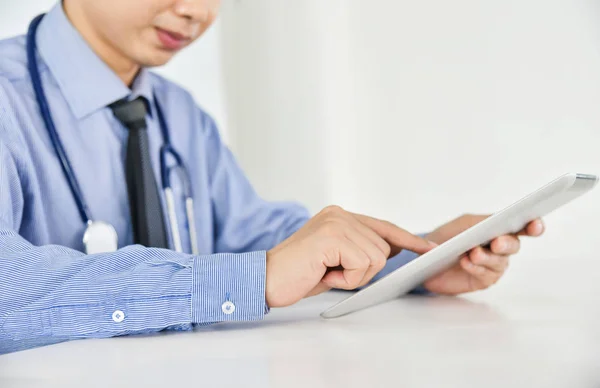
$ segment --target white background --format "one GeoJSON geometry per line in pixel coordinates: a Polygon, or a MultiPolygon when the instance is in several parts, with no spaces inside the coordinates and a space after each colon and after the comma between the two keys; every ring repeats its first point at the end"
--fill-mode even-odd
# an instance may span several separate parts
{"type": "MultiPolygon", "coordinates": [[[[465,212],[493,212],[568,170],[600,174],[600,3],[593,0],[457,0],[453,1],[359,0],[224,0],[220,24],[160,72],[189,88],[200,104],[216,117],[239,160],[260,193],[270,199],[291,199],[303,202],[314,212],[331,203],[387,219],[418,233],[465,212]]],[[[524,246],[542,260],[551,256],[575,260],[582,255],[595,256],[600,210],[600,188],[549,217],[547,237],[524,246]],[[567,238],[572,244],[557,244],[567,238]]],[[[16,1],[0,0],[0,37],[24,32],[30,18],[54,3],[40,0],[16,1]]]]}
{"type": "MultiPolygon", "coordinates": [[[[387,218],[415,232],[425,231],[464,212],[494,212],[568,170],[600,174],[600,3],[592,0],[460,0],[450,1],[362,0],[245,1],[225,2],[222,23],[225,39],[224,52],[233,146],[260,192],[271,198],[299,198],[315,211],[328,203],[338,203],[349,209],[387,218]]],[[[571,261],[583,256],[596,257],[600,208],[600,188],[548,217],[547,237],[526,243],[523,250],[542,260],[553,256],[571,261]]]]}

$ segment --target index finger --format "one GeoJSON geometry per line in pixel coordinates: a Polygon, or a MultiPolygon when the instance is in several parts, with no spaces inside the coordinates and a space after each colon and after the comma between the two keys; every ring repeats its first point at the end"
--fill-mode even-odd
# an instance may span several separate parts
{"type": "Polygon", "coordinates": [[[421,237],[413,234],[389,222],[363,215],[357,214],[353,214],[360,221],[370,228],[388,243],[392,248],[393,253],[397,254],[401,249],[407,249],[416,253],[421,254],[425,253],[438,245],[435,243],[421,237]]]}

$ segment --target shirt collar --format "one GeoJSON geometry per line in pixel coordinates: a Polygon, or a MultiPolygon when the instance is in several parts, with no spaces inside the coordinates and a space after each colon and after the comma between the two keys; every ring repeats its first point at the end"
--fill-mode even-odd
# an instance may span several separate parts
{"type": "Polygon", "coordinates": [[[80,119],[121,99],[142,96],[148,100],[150,108],[153,104],[151,81],[147,70],[142,68],[130,90],[120,79],[96,54],[70,22],[64,11],[60,0],[41,21],[36,37],[36,41],[41,58],[48,67],[76,118],[80,119]]]}
{"type": "Polygon", "coordinates": [[[152,115],[153,106],[154,102],[154,97],[152,85],[150,72],[145,68],[141,68],[132,85],[129,98],[134,99],[140,96],[144,97],[147,102],[147,110],[148,114],[152,115]]]}

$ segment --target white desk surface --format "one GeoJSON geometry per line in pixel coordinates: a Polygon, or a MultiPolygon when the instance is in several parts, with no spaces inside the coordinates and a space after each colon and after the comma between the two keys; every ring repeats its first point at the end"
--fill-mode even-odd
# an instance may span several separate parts
{"type": "Polygon", "coordinates": [[[333,320],[323,320],[318,316],[322,310],[344,297],[343,292],[334,292],[306,300],[290,308],[274,310],[265,321],[239,324],[219,324],[191,333],[171,333],[152,336],[76,341],[0,356],[0,387],[90,387],[94,386],[127,387],[480,387],[600,387],[600,262],[595,258],[531,259],[519,257],[514,259],[508,275],[494,289],[460,298],[434,297],[409,297],[333,320]]]}

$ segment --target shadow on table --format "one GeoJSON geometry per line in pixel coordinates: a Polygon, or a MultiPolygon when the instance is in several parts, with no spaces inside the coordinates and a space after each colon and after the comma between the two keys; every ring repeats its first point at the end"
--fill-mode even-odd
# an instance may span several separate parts
{"type": "Polygon", "coordinates": [[[438,386],[444,380],[433,377],[432,372],[438,364],[441,369],[434,373],[446,373],[456,379],[459,370],[465,377],[471,375],[465,372],[474,364],[464,363],[472,358],[491,357],[495,353],[506,354],[512,352],[517,337],[507,318],[489,304],[474,301],[461,297],[439,297],[407,296],[335,319],[318,320],[311,331],[306,330],[301,338],[283,337],[281,341],[270,344],[270,380],[274,386],[298,387],[307,386],[309,380],[311,388],[341,386],[349,387],[394,386],[410,386],[417,381],[430,381],[430,385],[425,384],[420,386],[438,386]]]}

